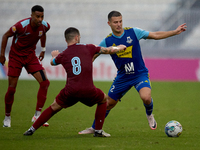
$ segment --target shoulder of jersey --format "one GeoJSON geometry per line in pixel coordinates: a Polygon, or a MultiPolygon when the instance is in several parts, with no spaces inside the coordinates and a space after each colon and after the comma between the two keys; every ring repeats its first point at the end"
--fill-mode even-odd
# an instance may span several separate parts
{"type": "Polygon", "coordinates": [[[82,43],[76,43],[76,45],[86,45],[88,44],[82,43]]]}
{"type": "Polygon", "coordinates": [[[105,37],[107,38],[112,36],[112,33],[110,33],[110,34],[105,37]]]}
{"type": "MultiPolygon", "coordinates": [[[[124,30],[128,30],[133,28],[132,27],[125,27],[124,30]]],[[[110,34],[105,37],[107,38],[112,36],[112,33],[110,33],[110,34]]]]}
{"type": "Polygon", "coordinates": [[[128,30],[133,28],[132,27],[125,27],[124,30],[128,30]]]}

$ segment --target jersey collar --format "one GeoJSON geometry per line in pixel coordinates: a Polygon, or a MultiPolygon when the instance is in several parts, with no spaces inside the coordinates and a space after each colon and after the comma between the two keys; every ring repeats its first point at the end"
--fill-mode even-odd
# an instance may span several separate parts
{"type": "Polygon", "coordinates": [[[123,35],[117,36],[112,33],[113,36],[117,38],[121,38],[125,33],[124,31],[122,34],[123,35]]]}

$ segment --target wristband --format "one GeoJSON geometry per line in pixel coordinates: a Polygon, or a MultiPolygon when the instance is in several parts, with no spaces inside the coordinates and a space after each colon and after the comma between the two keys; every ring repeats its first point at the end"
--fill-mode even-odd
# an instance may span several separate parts
{"type": "Polygon", "coordinates": [[[46,47],[41,47],[41,51],[44,52],[46,51],[46,47]]]}

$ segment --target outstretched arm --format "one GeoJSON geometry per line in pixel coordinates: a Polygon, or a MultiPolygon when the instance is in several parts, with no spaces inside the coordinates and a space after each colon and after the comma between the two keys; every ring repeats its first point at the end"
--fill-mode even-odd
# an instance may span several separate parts
{"type": "Polygon", "coordinates": [[[7,44],[8,38],[14,35],[13,34],[9,29],[3,36],[2,39],[1,46],[0,61],[1,64],[4,65],[6,60],[5,56],[5,52],[7,44]]]}
{"type": "Polygon", "coordinates": [[[105,47],[101,47],[100,52],[99,50],[99,54],[113,54],[126,49],[126,46],[124,45],[118,45],[120,46],[115,46],[105,47]]]}
{"type": "Polygon", "coordinates": [[[99,52],[100,53],[95,54],[93,58],[93,62],[100,54],[113,54],[126,49],[126,46],[124,45],[118,45],[120,46],[115,46],[105,47],[101,47],[101,48],[99,52]]]}
{"type": "Polygon", "coordinates": [[[163,31],[149,32],[149,34],[147,38],[148,39],[153,39],[158,40],[167,38],[173,36],[177,35],[185,31],[186,31],[187,25],[186,27],[186,23],[183,24],[179,26],[174,30],[168,31],[163,31]]]}

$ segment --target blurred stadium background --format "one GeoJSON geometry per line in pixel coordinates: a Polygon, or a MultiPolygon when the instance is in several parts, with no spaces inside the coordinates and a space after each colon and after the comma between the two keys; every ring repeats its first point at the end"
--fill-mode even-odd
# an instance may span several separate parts
{"type": "MultiPolygon", "coordinates": [[[[42,5],[45,9],[44,13],[45,15],[44,20],[50,23],[51,27],[50,31],[47,34],[47,54],[55,49],[64,50],[67,46],[64,39],[64,32],[67,27],[73,26],[78,28],[81,33],[81,43],[90,43],[97,44],[111,32],[110,28],[107,24],[107,14],[112,10],[117,10],[121,12],[123,16],[123,27],[138,27],[148,31],[169,30],[177,29],[177,26],[183,23],[187,23],[187,31],[180,35],[166,39],[157,41],[155,40],[140,40],[143,56],[146,58],[175,58],[198,59],[200,58],[200,47],[199,43],[200,37],[200,0],[122,0],[72,0],[33,0],[0,0],[0,34],[1,36],[15,23],[23,18],[30,17],[31,11],[31,7],[36,4],[42,5]]],[[[8,53],[12,41],[10,37],[8,43],[6,53],[8,53]]],[[[40,51],[40,43],[38,43],[37,52],[38,54],[40,51]]]]}

